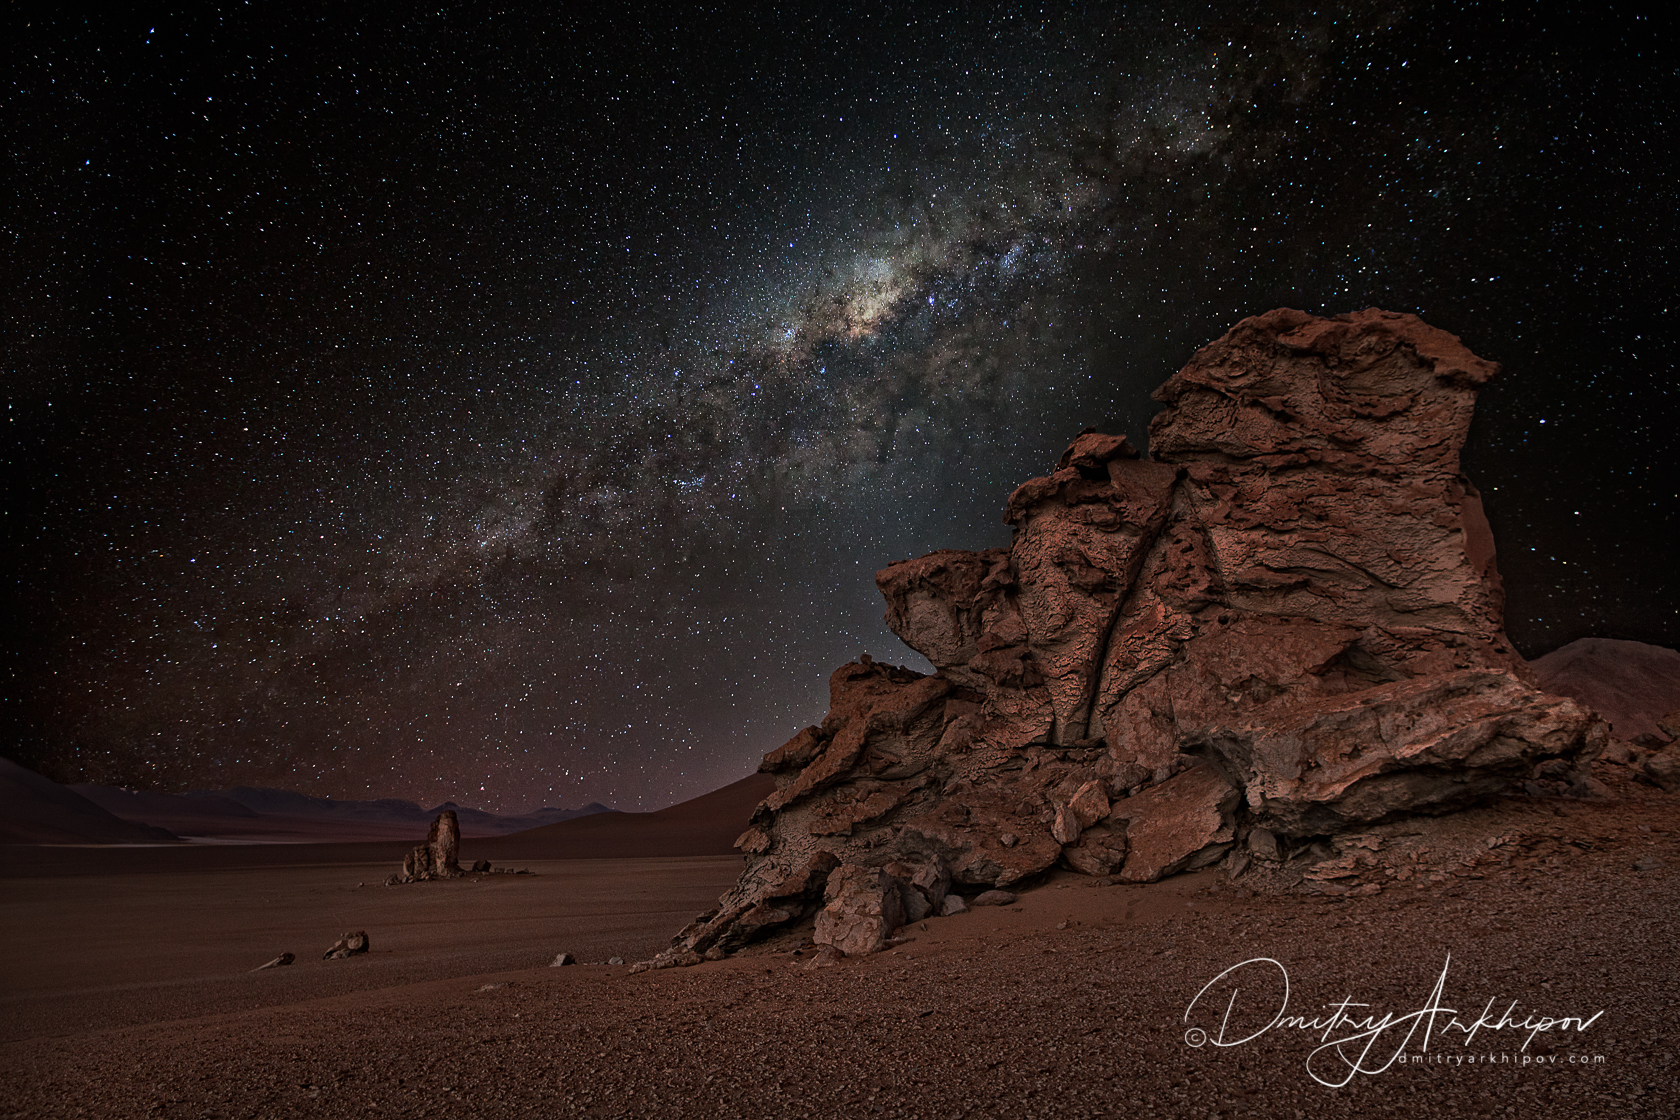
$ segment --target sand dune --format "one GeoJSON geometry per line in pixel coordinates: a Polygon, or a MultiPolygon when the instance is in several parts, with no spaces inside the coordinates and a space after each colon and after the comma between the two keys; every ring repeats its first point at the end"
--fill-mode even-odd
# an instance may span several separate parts
{"type": "Polygon", "coordinates": [[[463,841],[462,858],[501,861],[538,859],[635,858],[734,854],[733,843],[746,828],[756,805],[776,787],[773,776],[754,774],[718,790],[656,812],[642,814],[612,813],[580,818],[503,837],[463,841]]]}
{"type": "Polygon", "coordinates": [[[179,838],[165,829],[125,821],[71,790],[9,760],[0,757],[0,844],[176,843],[179,838]]]}
{"type": "Polygon", "coordinates": [[[1645,737],[1656,743],[1668,740],[1657,726],[1656,719],[1680,709],[1680,652],[1652,644],[1599,638],[1586,638],[1573,642],[1530,662],[1543,689],[1574,698],[1599,711],[1612,725],[1617,736],[1630,741],[1645,737]]]}

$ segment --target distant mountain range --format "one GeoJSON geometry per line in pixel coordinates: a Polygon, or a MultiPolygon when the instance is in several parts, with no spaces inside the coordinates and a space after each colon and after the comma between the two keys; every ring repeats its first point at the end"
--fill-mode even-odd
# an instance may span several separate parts
{"type": "Polygon", "coordinates": [[[524,815],[500,815],[447,802],[428,809],[402,799],[336,800],[277,789],[248,787],[169,794],[87,783],[64,786],[4,759],[0,759],[0,843],[171,843],[183,839],[228,842],[328,842],[423,839],[432,821],[443,809],[455,810],[464,837],[499,837],[578,818],[616,811],[596,802],[576,809],[545,807],[524,815]]]}
{"type": "MultiPolygon", "coordinates": [[[[389,798],[366,800],[338,800],[314,797],[287,790],[257,787],[236,787],[222,791],[191,790],[181,799],[238,806],[256,815],[312,818],[428,827],[441,811],[454,810],[465,835],[503,835],[598,813],[615,811],[597,802],[578,809],[544,807],[523,815],[501,815],[448,802],[427,809],[409,800],[389,798]]],[[[111,804],[112,794],[133,796],[132,791],[87,785],[69,787],[118,814],[124,816],[111,804]]],[[[148,798],[164,798],[170,795],[147,794],[148,798]]],[[[138,820],[141,814],[129,813],[138,820]]]]}

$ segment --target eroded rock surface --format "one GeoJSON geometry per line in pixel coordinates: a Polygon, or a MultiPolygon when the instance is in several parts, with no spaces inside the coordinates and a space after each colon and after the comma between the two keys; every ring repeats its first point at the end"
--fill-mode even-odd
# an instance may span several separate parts
{"type": "MultiPolygon", "coordinates": [[[[443,810],[432,823],[426,841],[413,849],[405,859],[401,875],[393,877],[395,882],[405,883],[461,877],[464,873],[458,861],[460,835],[457,815],[454,810],[443,810]]],[[[480,861],[487,872],[489,868],[487,861],[480,861]]],[[[474,864],[474,871],[479,870],[479,864],[474,864]]]]}
{"type": "Polygon", "coordinates": [[[1605,743],[1604,723],[1570,699],[1543,693],[1502,632],[1502,592],[1481,500],[1458,466],[1477,391],[1498,369],[1415,317],[1372,310],[1326,319],[1284,309],[1246,320],[1200,351],[1154,394],[1165,407],[1150,425],[1151,460],[1121,436],[1082,432],[1048,475],[1020,485],[1005,503],[1012,545],[976,552],[944,550],[878,572],[890,627],[937,668],[931,677],[864,658],[833,673],[830,714],[763,760],[779,783],[738,843],[749,863],[737,887],[675,938],[664,961],[735,948],[767,931],[818,914],[818,941],[848,953],[878,950],[899,919],[953,912],[952,900],[1021,883],[1057,864],[1137,883],[1225,859],[1245,861],[1420,812],[1440,813],[1541,778],[1561,783],[1605,743]]]}
{"type": "Polygon", "coordinates": [[[325,952],[323,959],[330,960],[346,959],[351,956],[365,954],[370,951],[370,941],[365,931],[352,931],[346,933],[325,952]]]}

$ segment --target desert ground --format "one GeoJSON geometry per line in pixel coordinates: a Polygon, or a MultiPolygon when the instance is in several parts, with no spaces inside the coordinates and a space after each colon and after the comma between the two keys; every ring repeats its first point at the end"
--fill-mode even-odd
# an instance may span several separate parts
{"type": "MultiPolygon", "coordinates": [[[[4,929],[0,1115],[11,1117],[1165,1117],[1666,1117],[1675,1115],[1680,887],[1675,795],[1603,800],[1511,799],[1467,817],[1473,834],[1520,838],[1433,881],[1423,875],[1358,898],[1250,894],[1214,871],[1128,886],[1058,871],[1014,902],[911,925],[888,952],[829,963],[797,930],[718,963],[637,973],[608,959],[645,960],[736,878],[740,857],[711,854],[598,857],[647,821],[569,821],[587,841],[464,840],[461,856],[533,872],[384,887],[403,847],[386,844],[0,848],[4,929]],[[1347,1018],[1390,1013],[1400,1024],[1363,1041],[1345,1019],[1326,1027],[1338,1003],[1347,1018]],[[366,929],[372,952],[342,961],[320,957],[343,932],[366,929]],[[250,971],[286,950],[298,958],[291,967],[250,971]],[[1425,1041],[1416,1012],[1443,1007],[1425,1041]],[[1278,963],[1250,965],[1197,995],[1226,970],[1261,957],[1278,963]],[[563,951],[580,964],[548,966],[563,951]]],[[[719,823],[685,832],[666,815],[663,838],[641,849],[714,845],[719,823]]]]}

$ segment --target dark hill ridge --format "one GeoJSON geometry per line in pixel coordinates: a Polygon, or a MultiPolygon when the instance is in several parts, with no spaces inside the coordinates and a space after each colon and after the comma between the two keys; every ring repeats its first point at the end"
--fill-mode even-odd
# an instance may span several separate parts
{"type": "Polygon", "coordinates": [[[746,827],[759,803],[776,788],[773,777],[756,773],[713,792],[652,813],[604,812],[515,834],[474,842],[470,855],[499,862],[522,859],[633,858],[735,854],[734,843],[746,827]]]}
{"type": "Polygon", "coordinates": [[[178,795],[79,783],[74,791],[119,818],[166,828],[190,837],[280,841],[404,839],[423,834],[442,810],[454,810],[465,836],[499,836],[611,810],[597,802],[580,809],[545,808],[523,815],[498,815],[448,802],[430,809],[403,799],[336,800],[271,788],[241,787],[219,791],[200,790],[178,795]]]}
{"type": "Polygon", "coordinates": [[[260,814],[297,817],[316,817],[386,823],[428,825],[443,810],[454,810],[463,828],[487,834],[504,834],[611,810],[597,802],[580,809],[543,808],[529,814],[503,815],[463,806],[451,801],[427,809],[412,801],[392,798],[361,800],[342,800],[316,797],[286,790],[262,787],[235,787],[224,791],[190,791],[185,797],[221,799],[234,802],[260,814]]]}
{"type": "Polygon", "coordinates": [[[1574,641],[1529,663],[1545,690],[1574,698],[1598,711],[1611,723],[1618,738],[1642,745],[1662,745],[1671,737],[1657,723],[1661,717],[1680,710],[1680,652],[1644,643],[1600,638],[1587,638],[1574,641]]]}
{"type": "Polygon", "coordinates": [[[124,820],[78,793],[6,759],[0,757],[0,843],[27,844],[176,844],[180,838],[167,830],[124,820]]]}

